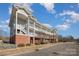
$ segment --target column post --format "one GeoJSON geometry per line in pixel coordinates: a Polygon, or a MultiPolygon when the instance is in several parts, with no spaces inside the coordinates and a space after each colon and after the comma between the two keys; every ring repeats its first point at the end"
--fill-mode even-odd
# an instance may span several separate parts
{"type": "Polygon", "coordinates": [[[17,33],[17,10],[16,13],[16,17],[15,15],[16,19],[16,35],[17,33]]]}
{"type": "Polygon", "coordinates": [[[27,30],[28,34],[29,36],[29,18],[30,16],[28,14],[28,32],[27,30]]]}
{"type": "MultiPolygon", "coordinates": [[[[17,14],[18,16],[17,12],[18,14],[17,10],[16,13],[15,20],[16,18],[15,23],[16,30],[15,35],[15,40],[18,39],[16,38],[17,32],[17,18],[18,20],[17,16],[18,18],[17,14]]],[[[16,41],[15,41],[16,45],[17,48],[17,44],[16,41]]]]}
{"type": "Polygon", "coordinates": [[[58,36],[56,32],[56,44],[58,41],[58,36]]]}
{"type": "Polygon", "coordinates": [[[34,22],[34,33],[33,40],[33,44],[35,44],[35,20],[34,22]]]}

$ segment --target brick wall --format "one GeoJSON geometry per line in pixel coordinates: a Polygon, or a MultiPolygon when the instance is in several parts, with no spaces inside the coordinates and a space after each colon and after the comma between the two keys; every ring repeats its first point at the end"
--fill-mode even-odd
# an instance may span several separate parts
{"type": "Polygon", "coordinates": [[[21,35],[16,35],[16,42],[17,46],[19,44],[30,44],[30,37],[29,36],[21,35]]]}
{"type": "Polygon", "coordinates": [[[13,43],[17,45],[20,44],[30,44],[30,37],[29,36],[21,35],[15,35],[10,38],[10,43],[13,43]]]}

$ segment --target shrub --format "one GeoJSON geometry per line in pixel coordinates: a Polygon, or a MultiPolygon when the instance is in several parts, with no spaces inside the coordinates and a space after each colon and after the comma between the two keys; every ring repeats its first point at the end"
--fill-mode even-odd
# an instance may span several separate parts
{"type": "Polygon", "coordinates": [[[35,49],[35,51],[39,51],[39,49],[35,49]]]}
{"type": "Polygon", "coordinates": [[[36,45],[40,45],[40,43],[35,43],[36,45]]]}
{"type": "Polygon", "coordinates": [[[57,52],[53,52],[52,54],[59,54],[57,52]]]}
{"type": "Polygon", "coordinates": [[[18,47],[24,47],[26,45],[24,44],[19,44],[18,47]]]}
{"type": "Polygon", "coordinates": [[[30,46],[32,44],[26,44],[26,46],[30,46]]]}
{"type": "Polygon", "coordinates": [[[41,42],[41,44],[46,44],[43,42],[41,42]]]}

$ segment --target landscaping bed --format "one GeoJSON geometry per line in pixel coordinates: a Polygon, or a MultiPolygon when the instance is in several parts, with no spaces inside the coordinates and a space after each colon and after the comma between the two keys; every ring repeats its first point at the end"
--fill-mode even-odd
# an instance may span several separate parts
{"type": "Polygon", "coordinates": [[[16,48],[16,45],[15,44],[5,43],[0,43],[0,50],[3,49],[7,49],[16,48]]]}

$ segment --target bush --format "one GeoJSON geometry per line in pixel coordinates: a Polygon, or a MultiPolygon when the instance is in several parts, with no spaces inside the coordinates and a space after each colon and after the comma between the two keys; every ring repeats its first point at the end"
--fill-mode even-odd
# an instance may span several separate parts
{"type": "Polygon", "coordinates": [[[30,46],[32,44],[26,44],[26,46],[30,46]]]}
{"type": "Polygon", "coordinates": [[[18,47],[24,47],[26,45],[24,44],[19,44],[18,47]]]}
{"type": "Polygon", "coordinates": [[[45,42],[41,42],[41,44],[45,44],[45,42]]]}
{"type": "Polygon", "coordinates": [[[36,45],[40,45],[40,43],[35,43],[36,45]]]}
{"type": "Polygon", "coordinates": [[[53,52],[52,54],[59,54],[57,52],[53,52]]]}
{"type": "Polygon", "coordinates": [[[35,51],[39,51],[39,49],[35,49],[35,51]]]}

